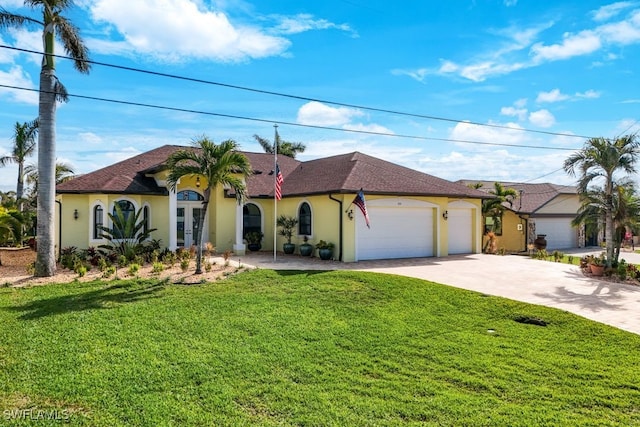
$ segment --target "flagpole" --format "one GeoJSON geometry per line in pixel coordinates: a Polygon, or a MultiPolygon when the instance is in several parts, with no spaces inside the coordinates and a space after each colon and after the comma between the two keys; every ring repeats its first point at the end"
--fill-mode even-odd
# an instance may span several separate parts
{"type": "MultiPolygon", "coordinates": [[[[277,256],[277,234],[276,230],[277,226],[277,196],[275,191],[274,192],[274,217],[273,240],[273,256],[274,262],[276,262],[277,256]]],[[[277,185],[277,167],[278,137],[278,133],[277,131],[278,125],[274,123],[274,169],[274,191],[277,185]]]]}

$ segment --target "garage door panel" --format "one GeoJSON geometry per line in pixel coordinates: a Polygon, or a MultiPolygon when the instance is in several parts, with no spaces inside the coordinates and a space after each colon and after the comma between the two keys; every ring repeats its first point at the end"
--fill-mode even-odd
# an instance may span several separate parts
{"type": "Polygon", "coordinates": [[[536,234],[545,234],[547,242],[547,249],[564,249],[577,247],[577,233],[575,228],[571,226],[571,218],[535,218],[536,230],[536,234]]]}
{"type": "Polygon", "coordinates": [[[458,209],[448,208],[448,240],[449,254],[465,254],[472,253],[472,238],[473,234],[472,225],[473,224],[472,217],[473,213],[472,209],[458,209]]]}
{"type": "Polygon", "coordinates": [[[367,228],[362,215],[358,216],[356,222],[357,248],[357,260],[400,258],[433,256],[433,208],[401,207],[382,207],[370,206],[368,211],[371,222],[371,229],[367,228]]]}

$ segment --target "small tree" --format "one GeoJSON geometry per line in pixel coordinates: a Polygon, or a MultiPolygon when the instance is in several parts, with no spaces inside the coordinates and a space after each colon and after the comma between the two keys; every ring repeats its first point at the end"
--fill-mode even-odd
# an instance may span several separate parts
{"type": "Polygon", "coordinates": [[[280,227],[278,234],[286,238],[288,245],[292,243],[291,241],[293,234],[295,228],[298,223],[298,219],[288,216],[282,215],[277,218],[277,226],[280,227]]]}

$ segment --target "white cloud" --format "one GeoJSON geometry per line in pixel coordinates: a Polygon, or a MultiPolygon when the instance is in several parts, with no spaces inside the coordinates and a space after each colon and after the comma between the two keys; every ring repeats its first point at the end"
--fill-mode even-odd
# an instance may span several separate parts
{"type": "Polygon", "coordinates": [[[592,13],[594,21],[602,21],[607,20],[617,15],[622,11],[630,7],[634,6],[634,3],[629,1],[624,1],[606,5],[601,7],[592,13]]]}
{"type": "Polygon", "coordinates": [[[548,128],[555,124],[555,118],[552,113],[545,109],[540,110],[529,113],[529,121],[534,125],[539,127],[548,128]]]}
{"type": "MultiPolygon", "coordinates": [[[[0,84],[18,87],[23,87],[31,89],[37,89],[30,77],[23,69],[18,66],[14,66],[7,72],[0,70],[0,84]]],[[[11,101],[33,105],[38,105],[38,92],[34,91],[20,90],[16,89],[0,88],[0,96],[7,96],[11,101]]]]}
{"type": "Polygon", "coordinates": [[[275,27],[274,32],[281,34],[295,34],[313,30],[336,29],[351,33],[355,37],[357,37],[357,33],[347,24],[336,24],[324,19],[317,19],[309,14],[299,14],[291,17],[283,16],[278,16],[275,18],[281,22],[275,27]]]}
{"type": "Polygon", "coordinates": [[[502,107],[500,113],[502,115],[516,117],[521,121],[525,119],[528,111],[526,108],[518,108],[511,106],[509,107],[502,107]]]}
{"type": "Polygon", "coordinates": [[[588,90],[586,91],[581,93],[579,92],[574,95],[578,98],[593,99],[599,98],[601,94],[598,92],[594,90],[588,90]]]}
{"type": "Polygon", "coordinates": [[[505,6],[510,7],[510,6],[514,6],[516,5],[518,0],[504,0],[504,2],[505,6]]]}
{"type": "Polygon", "coordinates": [[[554,61],[592,53],[602,47],[601,41],[597,34],[592,31],[587,30],[576,34],[565,33],[562,43],[545,46],[541,43],[534,44],[531,49],[533,56],[533,60],[537,63],[545,61],[554,61]]]}
{"type": "Polygon", "coordinates": [[[600,97],[600,93],[596,91],[591,89],[584,92],[576,92],[573,96],[563,93],[557,88],[547,92],[540,92],[537,97],[536,102],[540,104],[543,103],[551,103],[564,101],[568,100],[591,99],[595,99],[600,97]]]}
{"type": "Polygon", "coordinates": [[[620,21],[622,22],[613,23],[604,25],[598,28],[598,31],[604,40],[610,43],[625,45],[633,44],[640,41],[640,24],[633,21],[620,21]]]}
{"type": "Polygon", "coordinates": [[[376,124],[369,124],[355,123],[353,124],[348,124],[344,126],[344,129],[359,131],[365,132],[369,132],[385,134],[394,134],[391,130],[383,126],[376,124]]]}
{"type": "Polygon", "coordinates": [[[425,78],[429,73],[428,69],[422,68],[421,69],[411,70],[394,69],[390,72],[394,75],[405,75],[410,77],[420,82],[423,82],[425,78]]]}
{"type": "MultiPolygon", "coordinates": [[[[489,122],[490,125],[498,125],[506,127],[493,127],[481,126],[465,122],[459,122],[451,131],[449,137],[451,139],[461,141],[470,141],[487,143],[514,144],[525,142],[525,133],[521,131],[522,127],[515,123],[500,124],[489,122]]],[[[465,148],[470,145],[465,143],[465,148]]]]}
{"type": "Polygon", "coordinates": [[[514,106],[518,108],[524,108],[526,105],[528,101],[527,98],[522,98],[520,99],[519,99],[514,102],[514,106]]]}
{"type": "Polygon", "coordinates": [[[329,126],[344,126],[349,124],[354,117],[359,117],[364,115],[360,110],[344,107],[332,107],[316,101],[312,101],[305,104],[299,109],[297,117],[297,122],[306,125],[329,126]]]}
{"type": "Polygon", "coordinates": [[[539,103],[549,103],[558,102],[569,99],[569,95],[563,94],[557,88],[547,92],[540,92],[537,97],[536,102],[539,103]]]}
{"type": "Polygon", "coordinates": [[[78,134],[78,138],[83,145],[85,144],[92,145],[98,145],[103,143],[104,142],[103,138],[96,134],[91,132],[82,132],[78,134]]]}
{"type": "MultiPolygon", "coordinates": [[[[268,34],[256,27],[233,25],[224,13],[199,8],[200,3],[187,0],[166,0],[160,3],[153,0],[99,0],[91,4],[90,11],[93,19],[108,25],[119,35],[114,47],[120,53],[123,49],[122,41],[127,42],[129,53],[142,53],[155,56],[161,60],[174,61],[184,57],[213,59],[221,61],[237,61],[283,54],[291,43],[286,39],[268,34]]],[[[111,52],[109,43],[92,43],[91,47],[95,52],[104,53],[102,49],[111,52]]]]}

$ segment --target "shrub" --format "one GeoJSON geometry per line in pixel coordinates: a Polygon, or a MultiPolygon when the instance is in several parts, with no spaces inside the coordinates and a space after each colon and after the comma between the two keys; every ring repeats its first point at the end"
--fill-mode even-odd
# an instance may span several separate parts
{"type": "Polygon", "coordinates": [[[546,260],[549,256],[548,252],[544,249],[542,249],[535,252],[534,257],[536,259],[542,260],[546,260]]]}
{"type": "Polygon", "coordinates": [[[115,266],[108,266],[103,272],[102,277],[104,278],[108,278],[115,274],[116,270],[115,266]]]}
{"type": "Polygon", "coordinates": [[[173,267],[176,261],[176,253],[170,251],[165,254],[164,255],[162,258],[166,264],[167,263],[170,267],[173,267]]]}
{"type": "Polygon", "coordinates": [[[553,250],[552,256],[555,262],[559,262],[563,259],[564,255],[564,253],[557,250],[555,250],[554,252],[553,250]]]}
{"type": "Polygon", "coordinates": [[[182,271],[182,272],[186,272],[189,267],[190,262],[189,258],[185,259],[183,258],[180,263],[180,267],[182,271]]]}
{"type": "Polygon", "coordinates": [[[79,277],[84,277],[87,272],[87,268],[84,264],[80,263],[79,263],[75,266],[74,270],[76,274],[77,273],[79,277]]]}
{"type": "Polygon", "coordinates": [[[212,264],[210,262],[206,261],[205,260],[204,265],[205,270],[207,273],[211,271],[212,267],[212,264]]]}
{"type": "Polygon", "coordinates": [[[129,265],[128,270],[128,274],[131,276],[135,276],[139,272],[140,266],[140,265],[136,263],[133,263],[129,265]]]}
{"type": "Polygon", "coordinates": [[[616,268],[616,273],[619,278],[619,279],[623,281],[627,279],[628,272],[627,265],[626,261],[623,259],[621,260],[620,260],[616,268]]]}
{"type": "Polygon", "coordinates": [[[164,271],[164,264],[163,264],[160,262],[154,262],[152,267],[152,271],[154,274],[158,274],[164,271]]]}

